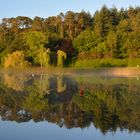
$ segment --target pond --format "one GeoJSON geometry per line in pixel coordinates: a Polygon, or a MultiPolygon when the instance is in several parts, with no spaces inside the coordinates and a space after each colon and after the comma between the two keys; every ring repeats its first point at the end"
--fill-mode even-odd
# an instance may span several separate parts
{"type": "Polygon", "coordinates": [[[87,139],[89,140],[93,139],[100,140],[139,140],[140,138],[140,75],[136,71],[128,74],[129,73],[123,70],[119,75],[114,73],[114,69],[106,69],[94,70],[90,69],[84,70],[63,69],[63,70],[58,69],[54,70],[40,69],[29,69],[27,70],[0,70],[0,140],[47,140],[45,139],[56,140],[60,139],[65,140],[78,139],[83,140],[87,139]]]}

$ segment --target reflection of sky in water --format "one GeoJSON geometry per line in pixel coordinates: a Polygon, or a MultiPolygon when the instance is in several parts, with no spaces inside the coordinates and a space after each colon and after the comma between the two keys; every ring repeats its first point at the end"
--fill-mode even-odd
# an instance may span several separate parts
{"type": "Polygon", "coordinates": [[[139,140],[140,138],[140,134],[136,133],[130,133],[129,135],[128,131],[126,131],[120,132],[119,130],[117,131],[113,134],[112,132],[108,132],[105,136],[97,129],[92,125],[88,128],[81,129],[81,128],[66,129],[65,127],[61,128],[60,129],[57,125],[46,122],[41,122],[35,123],[31,121],[29,122],[24,123],[20,123],[5,121],[0,121],[0,140],[48,140],[46,139],[53,140],[63,140],[61,139],[68,140],[88,140],[92,139],[97,140],[125,140],[123,139],[132,140],[139,140]]]}
{"type": "MultiPolygon", "coordinates": [[[[4,73],[1,77],[1,82],[0,80],[1,88],[0,96],[1,108],[1,114],[4,116],[0,119],[13,120],[20,121],[19,109],[17,108],[16,112],[10,117],[11,112],[12,108],[9,101],[9,108],[2,108],[6,105],[8,106],[7,98],[14,102],[13,105],[13,112],[15,111],[14,109],[17,105],[22,106],[22,102],[25,103],[29,103],[26,101],[32,101],[33,95],[42,95],[39,101],[25,107],[33,107],[31,111],[36,111],[34,109],[36,105],[40,105],[40,101],[45,101],[42,103],[49,101],[49,105],[55,105],[55,112],[53,109],[45,113],[50,117],[42,117],[47,120],[42,122],[42,118],[38,118],[40,122],[36,123],[32,121],[34,119],[27,116],[27,120],[24,116],[22,121],[32,120],[28,122],[17,123],[14,121],[0,121],[0,140],[48,140],[46,139],[55,140],[61,139],[64,140],[88,140],[92,139],[97,140],[125,140],[123,139],[132,140],[136,140],[140,139],[140,133],[137,133],[135,131],[139,132],[139,109],[140,89],[139,76],[125,77],[117,77],[107,76],[106,73],[102,75],[93,73],[89,71],[89,73],[80,73],[72,75],[48,75],[44,74],[44,75],[35,74],[34,76],[30,74],[25,75],[21,73],[17,74],[8,73],[4,73]],[[92,104],[97,102],[101,104],[104,99],[105,103],[109,103],[109,107],[113,106],[113,107],[121,110],[123,114],[115,114],[119,117],[115,121],[115,132],[111,132],[113,126],[110,125],[114,123],[113,122],[108,115],[106,116],[110,118],[106,121],[105,119],[98,124],[98,119],[102,119],[103,114],[95,118],[94,116],[96,111],[96,104],[92,104]],[[53,116],[58,117],[59,121],[65,116],[65,120],[68,116],[68,110],[64,110],[67,105],[71,105],[71,109],[74,108],[72,111],[70,120],[65,121],[67,126],[60,128],[58,124],[55,124],[57,119],[53,121],[53,116]],[[91,110],[90,105],[94,106],[92,118],[90,121],[91,113],[87,108],[87,106],[82,106],[81,97],[78,96],[81,89],[84,90],[84,95],[86,104],[91,110]],[[84,121],[82,126],[80,124],[80,118],[78,126],[72,122],[68,123],[69,121],[74,120],[79,118],[83,115],[82,118],[84,121]],[[105,123],[108,128],[105,127],[108,130],[104,136],[99,128],[104,129],[104,123],[105,123]],[[90,98],[94,97],[94,100],[87,100],[86,96],[90,98]],[[79,104],[82,109],[78,115],[79,104]],[[126,128],[127,130],[119,131],[121,130],[117,128],[126,128]],[[61,109],[63,115],[60,118],[60,109],[61,109]],[[130,125],[122,125],[125,121],[130,125]],[[95,123],[98,129],[93,126],[94,121],[95,123]],[[58,105],[63,105],[64,105],[63,109],[58,105]],[[73,104],[66,104],[72,101],[73,104]],[[28,98],[28,94],[24,94],[24,93],[30,93],[28,98]],[[129,108],[128,112],[124,110],[129,108]],[[87,112],[82,113],[85,109],[87,112]],[[17,118],[13,116],[16,114],[17,118]],[[91,122],[90,126],[87,125],[91,122]],[[21,95],[20,92],[24,92],[21,95]],[[119,103],[121,100],[121,106],[119,103]],[[120,118],[120,116],[126,119],[120,118]],[[128,133],[132,130],[132,133],[128,133]],[[75,113],[74,109],[77,110],[75,113]],[[31,93],[31,88],[33,93],[31,93]],[[23,100],[27,98],[28,100],[23,100]],[[120,123],[117,121],[119,119],[120,123]],[[127,119],[128,116],[129,122],[127,119]],[[83,129],[79,128],[84,127],[83,129]],[[85,121],[87,118],[87,122],[85,121]],[[52,123],[48,123],[48,121],[52,123]]],[[[99,106],[98,110],[102,111],[106,115],[104,111],[106,108],[101,109],[99,106]]],[[[113,116],[113,111],[109,108],[112,114],[113,116]]]]}

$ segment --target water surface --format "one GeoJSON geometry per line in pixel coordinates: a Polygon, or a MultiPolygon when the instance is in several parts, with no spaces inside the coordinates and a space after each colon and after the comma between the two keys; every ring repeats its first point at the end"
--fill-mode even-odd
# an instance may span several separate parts
{"type": "Polygon", "coordinates": [[[87,139],[110,140],[121,140],[125,139],[132,140],[132,139],[136,140],[140,139],[140,81],[138,73],[128,76],[111,74],[111,70],[108,72],[104,70],[72,70],[63,71],[58,70],[50,72],[44,70],[40,70],[20,71],[5,70],[0,72],[0,140],[23,140],[27,139],[34,140],[44,140],[49,139],[53,140],[64,139],[64,140],[79,139],[83,140],[87,139]]]}

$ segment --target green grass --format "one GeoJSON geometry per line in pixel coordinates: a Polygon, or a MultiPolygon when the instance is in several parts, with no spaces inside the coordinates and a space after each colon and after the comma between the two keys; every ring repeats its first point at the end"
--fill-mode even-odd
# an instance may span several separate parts
{"type": "Polygon", "coordinates": [[[82,59],[84,60],[80,59],[76,60],[75,63],[72,64],[71,67],[75,67],[79,68],[86,67],[94,68],[103,67],[128,67],[126,66],[133,67],[137,67],[138,64],[140,68],[140,58],[128,59],[117,59],[107,58],[105,59],[82,59]]]}
{"type": "Polygon", "coordinates": [[[132,67],[136,67],[139,66],[140,68],[140,58],[135,58],[131,59],[128,59],[128,66],[132,67]]]}
{"type": "Polygon", "coordinates": [[[127,66],[127,61],[126,60],[114,59],[82,59],[84,60],[78,59],[80,60],[76,60],[74,64],[71,66],[78,67],[95,67],[93,68],[100,67],[107,67],[122,66],[127,66]]]}

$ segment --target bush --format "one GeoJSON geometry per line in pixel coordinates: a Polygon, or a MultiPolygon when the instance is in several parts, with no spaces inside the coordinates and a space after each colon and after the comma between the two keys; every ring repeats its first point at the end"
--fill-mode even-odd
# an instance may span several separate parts
{"type": "Polygon", "coordinates": [[[11,54],[8,54],[4,59],[4,67],[8,68],[7,67],[21,68],[29,66],[31,64],[29,62],[25,60],[25,56],[23,52],[24,51],[16,51],[11,54]]]}

